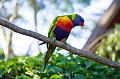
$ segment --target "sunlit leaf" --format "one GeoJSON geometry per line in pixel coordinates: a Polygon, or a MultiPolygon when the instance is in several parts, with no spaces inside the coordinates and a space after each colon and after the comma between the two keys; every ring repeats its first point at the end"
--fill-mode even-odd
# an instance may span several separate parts
{"type": "Polygon", "coordinates": [[[61,77],[61,76],[57,74],[53,74],[55,75],[50,76],[50,79],[60,79],[61,77]]]}

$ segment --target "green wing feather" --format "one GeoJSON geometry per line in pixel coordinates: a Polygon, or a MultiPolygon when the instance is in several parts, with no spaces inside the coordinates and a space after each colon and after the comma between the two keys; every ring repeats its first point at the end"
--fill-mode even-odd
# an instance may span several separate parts
{"type": "Polygon", "coordinates": [[[54,37],[55,36],[53,32],[55,27],[56,27],[55,23],[56,23],[58,17],[57,17],[52,21],[52,25],[51,23],[48,33],[48,37],[54,37]]]}
{"type": "MultiPolygon", "coordinates": [[[[50,58],[56,47],[52,45],[48,44],[47,45],[47,49],[48,49],[45,56],[44,62],[44,66],[43,71],[44,71],[47,64],[50,58]]],[[[48,37],[53,38],[55,38],[54,30],[56,26],[55,24],[57,20],[58,17],[56,17],[53,21],[49,29],[48,36],[48,37]]]]}

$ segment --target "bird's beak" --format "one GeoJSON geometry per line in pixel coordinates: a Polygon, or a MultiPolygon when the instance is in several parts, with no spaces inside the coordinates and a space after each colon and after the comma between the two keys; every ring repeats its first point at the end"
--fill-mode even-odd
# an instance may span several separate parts
{"type": "Polygon", "coordinates": [[[80,22],[80,26],[84,26],[84,22],[80,22]]]}

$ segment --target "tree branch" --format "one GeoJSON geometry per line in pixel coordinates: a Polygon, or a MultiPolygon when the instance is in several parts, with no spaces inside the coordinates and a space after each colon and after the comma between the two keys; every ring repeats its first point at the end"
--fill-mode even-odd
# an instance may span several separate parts
{"type": "Polygon", "coordinates": [[[87,58],[89,59],[97,62],[111,67],[120,69],[120,64],[116,62],[114,62],[110,60],[96,55],[86,51],[80,50],[67,44],[63,44],[65,43],[59,41],[55,41],[47,37],[32,31],[21,28],[5,20],[1,19],[0,20],[0,25],[1,25],[14,31],[15,32],[25,35],[32,37],[41,41],[44,41],[45,42],[53,45],[64,49],[72,53],[82,57],[87,58]]]}

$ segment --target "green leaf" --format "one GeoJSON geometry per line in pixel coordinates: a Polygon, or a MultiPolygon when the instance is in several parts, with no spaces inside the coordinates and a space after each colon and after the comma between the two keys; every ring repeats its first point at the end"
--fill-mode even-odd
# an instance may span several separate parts
{"type": "Polygon", "coordinates": [[[50,79],[61,79],[61,76],[57,74],[55,74],[51,76],[50,75],[50,79]]]}
{"type": "Polygon", "coordinates": [[[85,79],[85,76],[81,74],[79,74],[77,75],[72,79],[85,79]]]}

